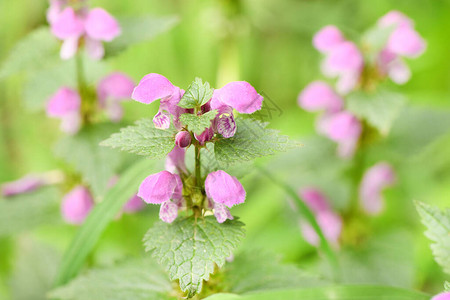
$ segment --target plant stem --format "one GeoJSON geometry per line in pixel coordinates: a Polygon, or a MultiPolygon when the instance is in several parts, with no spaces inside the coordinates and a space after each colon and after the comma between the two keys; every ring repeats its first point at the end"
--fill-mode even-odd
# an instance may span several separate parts
{"type": "Polygon", "coordinates": [[[200,190],[202,189],[201,182],[201,166],[200,151],[200,147],[197,145],[195,145],[195,171],[196,185],[200,190]]]}
{"type": "Polygon", "coordinates": [[[76,73],[77,79],[78,91],[80,94],[82,98],[83,98],[85,91],[86,84],[85,80],[83,63],[81,55],[79,51],[76,55],[76,73]]]}

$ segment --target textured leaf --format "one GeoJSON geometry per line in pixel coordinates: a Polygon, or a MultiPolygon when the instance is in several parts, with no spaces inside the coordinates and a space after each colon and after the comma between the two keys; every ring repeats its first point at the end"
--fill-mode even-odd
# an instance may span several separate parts
{"type": "Polygon", "coordinates": [[[149,160],[140,160],[124,172],[120,177],[116,185],[108,190],[102,202],[94,207],[70,244],[65,253],[56,279],[55,286],[64,284],[77,275],[88,255],[94,247],[109,223],[115,218],[123,206],[138,189],[138,186],[145,177],[152,173],[154,166],[154,162],[149,160]]]}
{"type": "Polygon", "coordinates": [[[34,240],[25,235],[20,237],[17,244],[17,250],[13,264],[13,270],[10,283],[11,287],[12,295],[11,299],[18,300],[43,300],[47,299],[46,294],[50,289],[59,264],[60,255],[58,251],[50,246],[34,240]]]}
{"type": "Polygon", "coordinates": [[[164,17],[158,17],[147,15],[142,16],[136,16],[118,19],[122,30],[121,35],[109,43],[105,43],[105,47],[106,57],[115,55],[126,49],[126,48],[135,44],[147,41],[152,39],[156,36],[171,29],[175,25],[178,23],[178,18],[174,16],[164,17]]]}
{"type": "Polygon", "coordinates": [[[385,286],[334,286],[330,287],[325,287],[306,289],[297,289],[274,291],[267,291],[242,295],[240,296],[232,294],[221,294],[215,295],[205,298],[205,300],[272,300],[276,299],[303,300],[429,300],[431,296],[420,292],[385,286]]]}
{"type": "Polygon", "coordinates": [[[347,109],[354,113],[358,117],[362,118],[384,135],[388,135],[393,123],[401,111],[406,101],[404,97],[400,94],[386,91],[380,91],[374,94],[356,93],[349,95],[347,102],[347,109]]]}
{"type": "Polygon", "coordinates": [[[174,223],[170,224],[159,222],[145,234],[144,240],[146,251],[153,251],[153,255],[165,268],[168,272],[171,280],[179,280],[180,288],[187,293],[187,297],[191,297],[201,291],[203,280],[208,280],[210,275],[213,271],[216,263],[219,267],[223,266],[225,259],[231,255],[233,250],[238,246],[244,235],[243,223],[236,220],[229,220],[220,225],[213,216],[209,216],[202,219],[195,220],[194,217],[184,218],[178,218],[174,223]]]}
{"type": "Polygon", "coordinates": [[[213,110],[201,115],[190,114],[186,113],[181,115],[180,120],[181,120],[183,124],[187,125],[189,130],[190,130],[197,134],[201,134],[205,129],[211,126],[211,120],[213,120],[216,115],[218,111],[217,110],[213,110]]]}
{"type": "Polygon", "coordinates": [[[113,132],[117,130],[118,125],[106,124],[93,125],[85,127],[77,134],[73,136],[67,136],[61,139],[57,144],[55,148],[56,155],[71,164],[83,177],[90,185],[95,195],[103,195],[106,191],[108,183],[111,177],[115,175],[121,162],[121,154],[111,149],[100,147],[99,143],[106,138],[113,132]]]}
{"type": "Polygon", "coordinates": [[[115,133],[109,138],[103,141],[100,145],[114,148],[118,148],[121,150],[140,155],[148,156],[151,158],[156,159],[165,157],[173,148],[175,144],[174,139],[175,132],[171,129],[163,130],[155,128],[151,119],[143,119],[136,122],[134,126],[130,126],[121,129],[119,133],[115,133]]]}
{"type": "Polygon", "coordinates": [[[142,300],[160,300],[173,299],[166,295],[172,290],[172,285],[165,274],[154,262],[148,260],[135,260],[126,262],[116,266],[102,269],[95,269],[90,271],[86,274],[78,277],[66,285],[56,289],[50,293],[50,297],[65,300],[121,300],[125,299],[142,300]]]}
{"type": "Polygon", "coordinates": [[[25,37],[15,45],[9,55],[5,60],[0,71],[0,79],[4,78],[19,72],[40,69],[47,67],[50,65],[59,61],[59,44],[60,44],[56,38],[51,35],[49,27],[40,27],[25,37]]]}
{"type": "Polygon", "coordinates": [[[294,142],[289,140],[288,136],[280,135],[278,130],[264,128],[269,124],[258,121],[249,119],[236,119],[237,131],[233,137],[226,139],[222,139],[215,143],[214,151],[217,159],[221,162],[230,164],[245,161],[251,160],[255,158],[274,154],[280,151],[285,151],[298,145],[294,142]]]}
{"type": "Polygon", "coordinates": [[[423,224],[429,229],[424,233],[429,239],[435,242],[431,247],[435,259],[441,266],[446,273],[450,274],[450,209],[447,208],[444,212],[435,207],[421,202],[416,202],[416,207],[421,217],[423,224]]]}
{"type": "Polygon", "coordinates": [[[188,88],[178,104],[180,107],[189,109],[201,106],[206,103],[210,100],[213,94],[214,89],[209,86],[211,85],[207,82],[203,82],[201,78],[195,78],[195,79],[188,88]]]}
{"type": "Polygon", "coordinates": [[[41,188],[36,191],[19,195],[6,199],[0,199],[0,237],[15,234],[25,230],[29,230],[39,225],[57,223],[60,219],[60,211],[59,204],[60,196],[56,188],[41,188]]]}
{"type": "Polygon", "coordinates": [[[324,284],[317,277],[302,271],[293,265],[281,264],[279,258],[272,254],[259,250],[257,251],[248,251],[235,257],[234,261],[226,266],[224,283],[227,287],[227,291],[239,294],[267,290],[293,288],[318,286],[324,284]]]}

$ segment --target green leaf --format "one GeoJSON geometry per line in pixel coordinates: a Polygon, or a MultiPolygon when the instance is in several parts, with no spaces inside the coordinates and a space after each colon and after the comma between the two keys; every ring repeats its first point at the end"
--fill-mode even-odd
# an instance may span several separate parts
{"type": "Polygon", "coordinates": [[[5,199],[0,199],[0,237],[11,235],[45,224],[53,224],[61,220],[59,204],[60,196],[58,190],[55,188],[45,187],[47,188],[41,188],[36,191],[19,195],[5,199]]]}
{"type": "Polygon", "coordinates": [[[354,113],[357,116],[367,121],[372,126],[378,130],[381,134],[386,135],[389,133],[393,123],[399,115],[406,102],[406,100],[404,96],[400,94],[382,90],[374,94],[360,93],[355,93],[348,96],[347,101],[347,109],[354,113]]]}
{"type": "Polygon", "coordinates": [[[308,206],[300,198],[297,193],[294,189],[277,178],[265,169],[257,165],[257,167],[260,173],[266,175],[272,182],[276,184],[281,188],[293,199],[299,210],[301,215],[313,228],[319,237],[320,241],[320,247],[326,256],[331,266],[333,267],[334,277],[337,278],[339,277],[339,266],[336,255],[329,244],[316,220],[314,215],[308,206]]]}
{"type": "Polygon", "coordinates": [[[233,137],[219,140],[215,144],[214,150],[216,157],[219,162],[230,164],[251,160],[260,157],[274,154],[281,151],[285,151],[299,145],[292,141],[286,136],[280,135],[278,130],[264,128],[269,124],[258,121],[249,119],[236,119],[237,130],[236,133],[233,137]]]}
{"type": "Polygon", "coordinates": [[[214,89],[209,86],[211,85],[207,82],[203,83],[202,79],[197,77],[190,85],[181,99],[178,104],[180,107],[189,109],[199,107],[203,105],[209,101],[213,95],[214,89]]]}
{"type": "Polygon", "coordinates": [[[444,284],[444,287],[445,291],[449,291],[450,293],[450,282],[446,281],[444,284]]]}
{"type": "Polygon", "coordinates": [[[60,61],[59,54],[59,46],[60,44],[56,38],[51,33],[49,27],[43,26],[33,31],[16,44],[11,51],[9,55],[5,60],[0,70],[0,79],[4,78],[22,71],[29,71],[45,68],[54,63],[60,61]]]}
{"type": "Polygon", "coordinates": [[[431,247],[435,259],[441,266],[446,273],[450,275],[450,209],[447,208],[444,212],[435,207],[421,202],[416,201],[416,207],[421,217],[422,223],[429,229],[424,233],[429,239],[435,242],[431,247]]]}
{"type": "Polygon", "coordinates": [[[122,18],[118,19],[122,31],[121,35],[109,43],[105,43],[105,49],[106,57],[116,55],[130,46],[153,39],[154,37],[171,29],[178,23],[179,19],[175,16],[163,17],[159,17],[148,15],[137,16],[122,18]]]}
{"type": "Polygon", "coordinates": [[[145,177],[152,173],[154,166],[154,162],[149,160],[140,160],[124,172],[120,177],[116,185],[108,190],[102,202],[94,207],[70,244],[65,253],[55,282],[55,287],[64,284],[77,275],[88,255],[92,250],[108,225],[117,215],[123,206],[138,189],[138,186],[145,177]]]}
{"type": "Polygon", "coordinates": [[[153,255],[165,268],[169,273],[170,280],[179,280],[181,290],[187,292],[187,296],[191,297],[201,291],[203,280],[208,280],[210,275],[214,270],[215,263],[221,268],[225,262],[225,258],[229,257],[234,249],[238,246],[244,235],[243,223],[236,220],[229,220],[222,224],[218,223],[213,216],[209,216],[202,219],[195,220],[195,217],[183,218],[179,218],[171,224],[160,222],[156,223],[146,234],[144,238],[144,243],[147,251],[153,251],[153,255]]]}
{"type": "Polygon", "coordinates": [[[258,250],[248,250],[236,256],[233,262],[226,265],[224,283],[228,291],[239,294],[267,290],[292,288],[307,287],[312,287],[325,283],[318,278],[299,269],[293,265],[281,264],[279,258],[273,254],[258,250]]]}
{"type": "Polygon", "coordinates": [[[431,296],[423,293],[399,288],[384,286],[333,286],[329,287],[325,287],[306,289],[295,289],[275,291],[268,291],[248,294],[240,296],[231,294],[220,294],[205,298],[205,300],[271,300],[278,299],[301,300],[429,300],[431,296]]]}
{"type": "Polygon", "coordinates": [[[140,155],[149,156],[150,158],[157,159],[165,157],[173,148],[175,144],[174,139],[175,131],[170,129],[164,130],[155,128],[151,119],[142,119],[137,121],[134,126],[129,126],[120,130],[120,133],[115,133],[109,138],[100,143],[101,146],[107,146],[140,155]]]}
{"type": "Polygon", "coordinates": [[[173,289],[171,283],[168,279],[166,274],[161,270],[159,266],[150,260],[136,259],[109,268],[91,270],[84,275],[78,277],[66,285],[51,291],[49,297],[64,300],[121,300],[125,299],[142,300],[158,300],[175,299],[166,295],[173,289]]]}
{"type": "Polygon", "coordinates": [[[73,136],[66,136],[59,140],[55,148],[56,155],[66,161],[74,167],[90,185],[95,195],[102,196],[106,191],[109,180],[115,175],[121,162],[121,154],[111,149],[100,147],[99,143],[107,137],[119,127],[116,125],[105,123],[106,124],[93,125],[82,128],[80,132],[73,136]]]}
{"type": "Polygon", "coordinates": [[[188,129],[192,131],[197,134],[201,134],[205,129],[211,126],[211,120],[213,120],[216,115],[218,111],[217,110],[213,110],[201,115],[190,114],[186,113],[181,115],[180,119],[182,123],[188,126],[188,129]]]}

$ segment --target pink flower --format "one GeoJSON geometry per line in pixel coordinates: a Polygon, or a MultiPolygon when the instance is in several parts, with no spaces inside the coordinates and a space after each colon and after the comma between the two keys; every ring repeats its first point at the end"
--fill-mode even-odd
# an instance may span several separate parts
{"type": "Polygon", "coordinates": [[[361,204],[363,208],[368,214],[375,215],[379,214],[382,211],[384,203],[383,198],[381,193],[385,188],[393,185],[395,181],[395,175],[394,171],[390,165],[385,162],[381,162],[368,169],[364,175],[360,186],[359,193],[361,204]]]}
{"type": "Polygon", "coordinates": [[[318,111],[323,110],[332,112],[341,110],[343,106],[343,101],[334,91],[328,84],[322,81],[316,81],[309,84],[300,94],[298,98],[298,104],[304,109],[308,111],[318,111]]]}
{"type": "Polygon", "coordinates": [[[145,104],[149,104],[161,98],[159,111],[153,120],[155,127],[163,129],[169,128],[170,124],[170,118],[169,113],[173,115],[175,128],[181,129],[178,119],[180,115],[187,112],[187,110],[182,108],[177,105],[179,102],[184,92],[179,88],[175,86],[165,77],[159,74],[151,73],[142,78],[138,85],[134,89],[132,95],[132,99],[145,104]]]}
{"type": "Polygon", "coordinates": [[[187,171],[185,163],[185,150],[186,149],[175,146],[171,152],[167,155],[166,164],[165,166],[166,170],[172,173],[178,172],[182,173],[186,173],[187,171]]]}
{"type": "Polygon", "coordinates": [[[144,203],[141,198],[136,195],[135,195],[129,199],[122,208],[124,212],[131,213],[133,213],[141,210],[145,207],[144,203]]]}
{"type": "Polygon", "coordinates": [[[194,133],[194,137],[195,137],[197,141],[199,141],[200,144],[203,145],[207,142],[211,140],[214,136],[214,131],[212,127],[210,127],[206,129],[199,135],[198,135],[194,133]]]}
{"type": "Polygon", "coordinates": [[[409,68],[403,60],[398,56],[386,49],[382,50],[378,57],[378,67],[380,74],[390,77],[392,81],[398,84],[404,84],[409,80],[411,76],[411,72],[409,68]]]}
{"type": "Polygon", "coordinates": [[[341,43],[345,41],[345,39],[340,31],[337,27],[332,25],[328,25],[320,30],[318,33],[316,33],[313,39],[313,44],[316,49],[323,53],[328,52],[341,43]]]}
{"type": "Polygon", "coordinates": [[[112,121],[117,122],[122,118],[123,114],[123,109],[120,103],[121,101],[130,99],[134,88],[134,82],[126,75],[120,72],[115,72],[102,79],[99,83],[97,87],[97,94],[99,102],[99,106],[107,111],[109,116],[112,121]]]}
{"type": "Polygon", "coordinates": [[[47,104],[46,111],[48,116],[57,118],[61,119],[61,130],[67,133],[72,134],[76,133],[79,129],[81,125],[81,115],[80,117],[81,100],[80,95],[75,91],[67,87],[63,87],[58,90],[50,99],[47,104]]]}
{"type": "Polygon", "coordinates": [[[0,187],[2,196],[7,197],[25,193],[33,191],[44,185],[45,183],[43,179],[39,177],[32,175],[27,175],[15,181],[3,183],[0,187]]]}
{"type": "Polygon", "coordinates": [[[446,292],[439,294],[433,297],[431,300],[450,300],[450,292],[446,292]]]}
{"type": "Polygon", "coordinates": [[[219,223],[223,223],[228,219],[233,220],[233,217],[230,212],[228,208],[223,204],[215,202],[212,203],[212,204],[214,212],[214,215],[219,223]]]}
{"type": "Polygon", "coordinates": [[[318,131],[330,138],[332,140],[338,143],[338,154],[340,157],[347,158],[353,156],[357,146],[360,135],[362,131],[362,126],[359,120],[354,115],[347,111],[342,111],[337,113],[325,115],[319,119],[318,126],[318,131]]]}
{"type": "Polygon", "coordinates": [[[241,183],[237,179],[236,177],[232,176],[221,170],[209,173],[205,181],[205,189],[207,197],[211,199],[217,203],[223,204],[230,208],[234,205],[240,204],[245,201],[246,193],[241,183]]]}
{"type": "Polygon", "coordinates": [[[68,223],[78,225],[82,224],[87,216],[93,208],[94,204],[93,198],[87,188],[83,186],[77,186],[64,196],[62,204],[62,213],[63,217],[68,223]]]}
{"type": "Polygon", "coordinates": [[[388,27],[392,26],[397,27],[413,27],[414,25],[412,20],[402,13],[398,11],[394,10],[389,12],[378,20],[377,24],[381,27],[388,27]]]}
{"type": "Polygon", "coordinates": [[[426,44],[422,37],[416,32],[413,28],[405,26],[397,27],[390,36],[387,43],[386,48],[393,53],[402,56],[414,58],[420,56],[424,52],[426,48],[426,44]]]}
{"type": "Polygon", "coordinates": [[[78,49],[80,39],[84,38],[86,49],[89,55],[94,59],[101,59],[104,55],[104,49],[101,41],[111,41],[121,33],[120,25],[111,15],[101,8],[95,8],[89,11],[85,6],[76,11],[70,6],[57,13],[60,3],[55,2],[55,6],[50,8],[51,16],[49,20],[52,32],[56,37],[64,41],[60,54],[62,59],[68,59],[74,56],[78,49]]]}
{"type": "MultiPolygon", "coordinates": [[[[332,211],[325,196],[317,189],[310,187],[301,189],[299,193],[301,198],[315,214],[316,220],[324,235],[327,240],[336,246],[338,245],[338,241],[342,230],[342,221],[341,217],[332,211]]],[[[302,229],[302,234],[307,242],[314,246],[318,246],[320,242],[319,237],[313,228],[309,223],[302,221],[300,225],[302,229]]]]}
{"type": "Polygon", "coordinates": [[[233,108],[240,113],[249,114],[261,109],[263,98],[248,82],[242,81],[235,81],[227,84],[221,88],[215,90],[212,98],[209,103],[210,109],[217,109],[218,113],[214,121],[216,131],[224,137],[227,138],[234,136],[236,129],[236,125],[233,114],[233,108]]]}
{"type": "Polygon", "coordinates": [[[323,70],[324,74],[330,77],[339,77],[336,88],[337,88],[338,92],[345,94],[351,91],[358,83],[364,64],[364,60],[362,54],[354,43],[349,41],[345,41],[332,48],[328,53],[323,65],[323,70]]]}
{"type": "Polygon", "coordinates": [[[175,219],[178,213],[178,208],[182,206],[184,200],[182,196],[182,191],[183,185],[181,179],[178,174],[173,174],[167,171],[164,171],[148,176],[141,184],[137,195],[142,198],[145,202],[155,204],[162,204],[160,210],[160,219],[165,222],[170,223],[175,219]]]}
{"type": "Polygon", "coordinates": [[[183,148],[184,148],[188,147],[191,143],[191,135],[189,132],[185,131],[181,131],[177,133],[175,137],[175,143],[178,147],[183,148]]]}

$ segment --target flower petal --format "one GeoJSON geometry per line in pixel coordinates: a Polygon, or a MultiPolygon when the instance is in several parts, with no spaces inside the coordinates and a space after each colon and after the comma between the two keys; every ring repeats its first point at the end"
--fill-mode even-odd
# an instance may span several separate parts
{"type": "Polygon", "coordinates": [[[152,73],[143,77],[143,78],[135,88],[132,94],[132,99],[145,104],[149,104],[159,99],[170,97],[178,92],[179,94],[179,88],[175,87],[167,78],[159,74],[152,73]]]}
{"type": "Polygon", "coordinates": [[[73,112],[78,112],[80,108],[81,104],[81,100],[80,96],[77,91],[66,87],[61,88],[52,96],[47,104],[46,111],[48,116],[55,117],[60,117],[73,112]]]}
{"type": "Polygon", "coordinates": [[[167,156],[165,167],[168,172],[175,173],[178,169],[182,172],[186,172],[185,157],[185,149],[175,146],[173,149],[167,156]]]}
{"type": "Polygon", "coordinates": [[[177,218],[178,214],[178,205],[170,201],[168,201],[161,204],[159,216],[162,221],[167,223],[171,223],[177,218]]]}
{"type": "Polygon", "coordinates": [[[143,202],[141,198],[136,195],[135,195],[129,199],[127,203],[123,206],[123,211],[129,213],[131,213],[136,212],[141,210],[145,207],[145,203],[143,202]]]}
{"type": "Polygon", "coordinates": [[[214,203],[214,215],[219,223],[223,223],[224,222],[228,219],[233,220],[233,217],[228,209],[225,205],[218,203],[214,203]]]}
{"type": "Polygon", "coordinates": [[[79,38],[80,37],[72,37],[64,40],[60,50],[60,55],[61,59],[66,60],[70,59],[71,58],[77,53],[79,45],[78,46],[79,38]]]}
{"type": "Polygon", "coordinates": [[[95,8],[90,10],[86,18],[85,22],[85,26],[87,35],[93,39],[98,40],[107,41],[111,41],[121,33],[121,30],[119,25],[115,18],[111,16],[108,12],[101,8],[95,8]]]}
{"type": "Polygon", "coordinates": [[[215,202],[223,204],[229,207],[245,202],[246,193],[241,183],[237,179],[236,177],[232,176],[221,170],[218,171],[210,173],[207,177],[205,181],[205,189],[207,196],[215,202]]]}
{"type": "Polygon", "coordinates": [[[331,111],[338,111],[342,109],[343,105],[343,101],[328,84],[322,81],[316,81],[309,84],[301,93],[298,98],[298,104],[304,109],[308,111],[318,111],[322,110],[331,111]]]}
{"type": "Polygon", "coordinates": [[[80,37],[84,32],[84,25],[82,20],[75,12],[73,8],[67,6],[51,24],[51,30],[54,35],[61,40],[69,38],[80,37]]]}
{"type": "Polygon", "coordinates": [[[82,186],[77,186],[64,196],[62,203],[62,214],[64,218],[68,223],[73,224],[79,225],[83,223],[85,219],[94,206],[94,202],[92,197],[88,189],[82,186]]]}
{"type": "Polygon", "coordinates": [[[85,48],[87,53],[91,59],[95,60],[99,60],[103,58],[105,52],[104,49],[102,42],[98,40],[93,39],[89,37],[85,37],[85,48]]]}
{"type": "Polygon", "coordinates": [[[177,181],[174,175],[167,171],[164,171],[148,176],[141,184],[137,195],[142,198],[145,202],[155,204],[160,204],[164,202],[169,201],[174,193],[174,191],[177,186],[177,181]]]}
{"type": "Polygon", "coordinates": [[[235,109],[239,112],[249,114],[261,109],[262,105],[263,97],[257,93],[257,92],[248,82],[242,81],[236,81],[229,83],[223,87],[214,91],[213,97],[210,104],[212,109],[219,109],[226,105],[231,107],[235,109]]]}
{"type": "Polygon", "coordinates": [[[329,51],[341,43],[345,41],[345,39],[341,32],[337,27],[332,25],[328,25],[320,30],[320,31],[316,33],[313,39],[313,44],[315,48],[321,52],[327,52],[329,51]]]}
{"type": "Polygon", "coordinates": [[[130,99],[135,85],[133,81],[130,77],[125,74],[121,72],[114,72],[109,75],[103,78],[99,83],[97,87],[97,95],[100,100],[104,100],[110,98],[117,100],[130,99]]]}
{"type": "Polygon", "coordinates": [[[420,56],[424,52],[426,48],[426,43],[423,39],[413,28],[407,27],[399,27],[391,34],[387,43],[387,48],[392,52],[399,55],[408,57],[413,58],[420,56]]]}
{"type": "Polygon", "coordinates": [[[43,179],[36,176],[31,175],[27,175],[15,181],[9,182],[4,183],[0,185],[1,195],[7,197],[16,195],[29,192],[35,190],[40,187],[44,185],[45,183],[43,179]]]}

